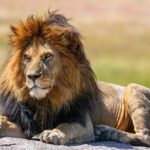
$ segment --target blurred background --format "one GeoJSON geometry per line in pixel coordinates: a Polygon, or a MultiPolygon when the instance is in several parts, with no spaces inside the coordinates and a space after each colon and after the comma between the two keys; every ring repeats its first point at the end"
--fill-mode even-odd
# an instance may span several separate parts
{"type": "Polygon", "coordinates": [[[91,63],[96,74],[97,79],[118,84],[126,85],[131,82],[134,82],[150,87],[150,0],[73,0],[15,0],[0,0],[0,69],[2,66],[10,49],[8,43],[8,35],[10,31],[9,29],[10,25],[14,25],[20,20],[25,19],[28,15],[35,14],[39,15],[44,16],[49,8],[52,10],[60,10],[58,11],[66,16],[66,17],[71,18],[71,23],[79,29],[83,37],[82,41],[83,41],[87,55],[91,63]]]}

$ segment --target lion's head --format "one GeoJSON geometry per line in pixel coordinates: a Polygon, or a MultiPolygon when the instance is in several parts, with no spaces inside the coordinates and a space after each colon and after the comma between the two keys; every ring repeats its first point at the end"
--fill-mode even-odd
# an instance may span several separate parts
{"type": "Polygon", "coordinates": [[[45,98],[52,88],[56,85],[57,85],[57,79],[62,70],[61,61],[58,51],[57,51],[47,43],[46,42],[40,43],[42,42],[36,42],[38,43],[33,43],[27,47],[26,48],[21,61],[22,61],[23,68],[25,79],[25,85],[28,87],[30,96],[39,99],[45,98]]]}
{"type": "Polygon", "coordinates": [[[49,15],[43,19],[39,17],[28,17],[25,22],[21,22],[15,27],[11,27],[10,42],[11,51],[5,67],[5,69],[1,77],[1,88],[4,93],[10,93],[19,101],[26,101],[30,99],[35,99],[39,100],[50,99],[53,105],[57,107],[71,100],[78,94],[82,92],[87,91],[91,92],[95,96],[97,87],[93,76],[93,72],[87,59],[84,52],[79,33],[73,26],[69,24],[67,19],[63,16],[54,12],[49,12],[49,15]]]}

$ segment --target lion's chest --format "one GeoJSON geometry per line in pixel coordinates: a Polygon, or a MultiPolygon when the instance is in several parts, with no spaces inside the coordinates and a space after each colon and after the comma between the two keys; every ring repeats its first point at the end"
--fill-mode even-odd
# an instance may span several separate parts
{"type": "Polygon", "coordinates": [[[46,129],[51,129],[53,126],[54,118],[53,118],[54,116],[51,109],[51,104],[49,103],[48,102],[46,107],[44,104],[45,103],[26,103],[22,104],[22,102],[19,107],[18,115],[20,119],[17,118],[17,116],[15,121],[18,121],[24,132],[27,137],[28,138],[29,138],[36,134],[41,132],[46,129]]]}
{"type": "Polygon", "coordinates": [[[91,102],[91,98],[89,94],[87,93],[81,93],[83,94],[77,96],[73,101],[73,103],[69,103],[67,106],[65,105],[60,108],[57,112],[53,109],[50,101],[48,100],[40,101],[34,100],[30,100],[26,102],[25,103],[16,101],[14,97],[13,97],[9,94],[5,95],[1,95],[0,103],[1,109],[2,107],[0,114],[9,117],[10,120],[18,124],[22,129],[27,138],[30,138],[46,129],[51,129],[62,123],[66,123],[77,122],[84,126],[85,126],[86,120],[85,116],[87,112],[91,111],[91,106],[92,108],[91,102]]]}

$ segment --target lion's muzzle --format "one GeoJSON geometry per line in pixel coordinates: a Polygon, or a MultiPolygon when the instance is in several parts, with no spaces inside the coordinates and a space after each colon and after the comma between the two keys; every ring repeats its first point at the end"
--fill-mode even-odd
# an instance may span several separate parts
{"type": "Polygon", "coordinates": [[[39,84],[38,83],[38,79],[39,81],[42,77],[42,75],[40,72],[39,74],[35,73],[36,74],[28,74],[27,77],[28,86],[30,90],[30,96],[34,97],[38,99],[41,99],[45,97],[49,91],[49,88],[45,88],[43,87],[39,84]]]}
{"type": "Polygon", "coordinates": [[[27,75],[28,79],[33,81],[34,83],[35,81],[35,80],[39,78],[41,75],[42,74],[35,74],[31,75],[27,75]]]}

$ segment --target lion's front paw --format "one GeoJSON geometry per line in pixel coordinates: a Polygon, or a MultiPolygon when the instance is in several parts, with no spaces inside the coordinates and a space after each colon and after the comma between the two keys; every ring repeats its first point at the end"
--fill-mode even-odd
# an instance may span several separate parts
{"type": "Polygon", "coordinates": [[[96,126],[95,129],[95,134],[97,139],[100,140],[108,140],[110,136],[110,133],[113,132],[114,132],[114,128],[110,127],[106,125],[98,125],[100,126],[96,126]]]}
{"type": "Polygon", "coordinates": [[[0,130],[2,130],[7,126],[8,118],[5,116],[0,116],[0,130]]]}
{"type": "Polygon", "coordinates": [[[65,144],[67,141],[66,135],[64,133],[57,129],[52,129],[54,130],[44,130],[40,135],[40,140],[47,143],[50,143],[58,145],[60,144],[61,145],[65,144]]]}
{"type": "Polygon", "coordinates": [[[95,129],[95,133],[96,135],[100,135],[104,133],[105,132],[110,131],[108,130],[112,130],[112,128],[106,125],[98,125],[100,126],[96,126],[95,129]]]}

